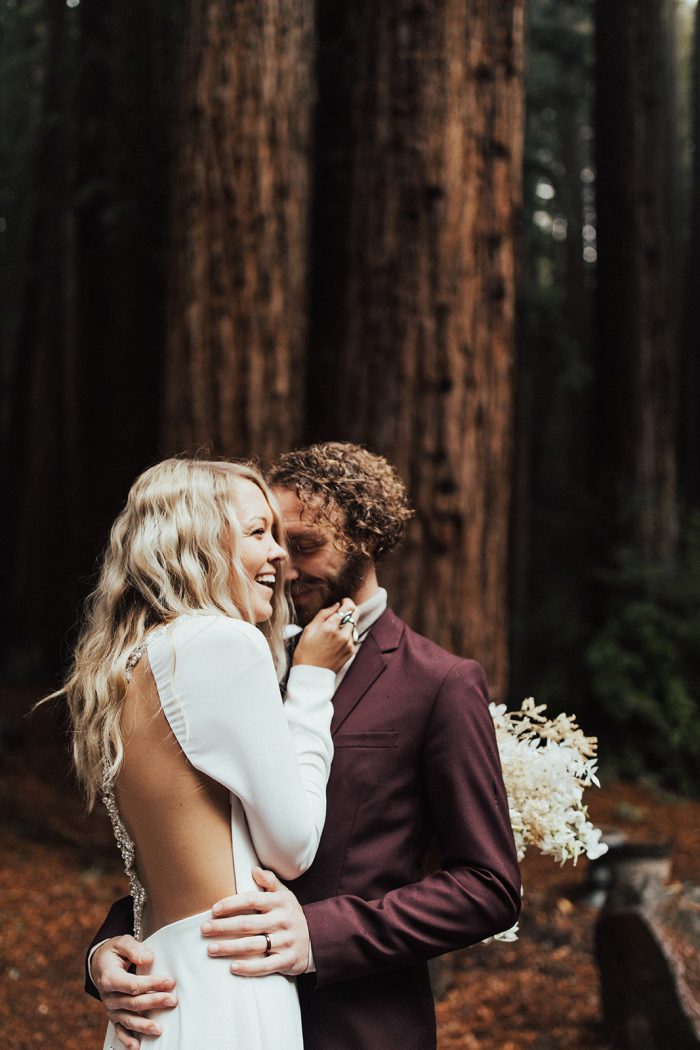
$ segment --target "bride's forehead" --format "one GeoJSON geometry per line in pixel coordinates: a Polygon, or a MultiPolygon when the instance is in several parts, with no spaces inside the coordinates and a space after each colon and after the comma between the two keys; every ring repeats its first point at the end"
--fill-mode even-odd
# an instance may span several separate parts
{"type": "Polygon", "coordinates": [[[232,487],[234,507],[239,518],[262,517],[268,519],[272,519],[272,510],[265,495],[258,485],[249,478],[240,477],[235,479],[232,487]]]}

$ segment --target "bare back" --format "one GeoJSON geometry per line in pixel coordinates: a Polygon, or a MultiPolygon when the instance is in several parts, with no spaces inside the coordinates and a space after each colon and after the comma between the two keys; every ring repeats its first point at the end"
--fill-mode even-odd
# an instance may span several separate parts
{"type": "Polygon", "coordinates": [[[284,705],[268,642],[254,625],[215,613],[190,613],[156,629],[130,653],[126,666],[127,685],[120,722],[124,755],[115,781],[105,778],[103,796],[124,861],[134,907],[134,934],[138,940],[209,910],[216,899],[254,888],[253,869],[262,864],[286,879],[294,879],[308,867],[318,846],[325,813],[325,789],[333,750],[330,729],[335,673],[324,668],[296,666],[290,672],[284,705]]]}
{"type": "Polygon", "coordinates": [[[215,900],[236,892],[232,845],[230,797],[228,789],[193,767],[183,752],[163,712],[148,658],[145,652],[134,670],[125,698],[121,721],[124,761],[119,773],[116,792],[120,815],[136,846],[136,865],[147,896],[143,919],[143,935],[147,936],[166,925],[183,918],[209,909],[215,900]]]}

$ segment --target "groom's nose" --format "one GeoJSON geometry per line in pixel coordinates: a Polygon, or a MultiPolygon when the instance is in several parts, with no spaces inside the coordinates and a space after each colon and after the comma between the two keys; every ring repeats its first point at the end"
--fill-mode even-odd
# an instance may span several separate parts
{"type": "Polygon", "coordinates": [[[298,570],[295,566],[291,560],[284,568],[285,578],[285,582],[292,582],[298,580],[300,575],[298,570]]]}

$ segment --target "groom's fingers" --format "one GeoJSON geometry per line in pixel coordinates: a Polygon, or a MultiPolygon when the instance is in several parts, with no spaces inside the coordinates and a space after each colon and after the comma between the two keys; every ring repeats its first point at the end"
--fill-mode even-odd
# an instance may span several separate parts
{"type": "Polygon", "coordinates": [[[138,1046],[141,1035],[157,1036],[162,1034],[162,1027],[155,1022],[136,1014],[125,1011],[109,1011],[108,1015],[114,1026],[120,1028],[124,1034],[121,1038],[122,1043],[126,1037],[134,1040],[134,1045],[138,1046]]]}
{"type": "MultiPolygon", "coordinates": [[[[264,891],[255,891],[255,890],[233,895],[222,899],[214,904],[212,908],[212,914],[218,918],[250,913],[267,911],[272,906],[267,895],[264,891]]],[[[261,871],[263,869],[255,869],[261,871]]]]}
{"type": "Polygon", "coordinates": [[[161,993],[145,994],[134,997],[117,994],[104,996],[103,1002],[108,1012],[127,1012],[131,1014],[145,1013],[151,1010],[172,1008],[177,1005],[177,999],[175,995],[171,993],[161,993]]]}
{"type": "Polygon", "coordinates": [[[93,959],[96,963],[100,958],[117,955],[135,965],[146,965],[153,961],[153,953],[140,942],[130,935],[122,935],[106,941],[96,949],[93,959]]]}
{"type": "Polygon", "coordinates": [[[121,1025],[117,1023],[115,1026],[115,1033],[120,1045],[124,1046],[127,1050],[140,1050],[140,1038],[132,1035],[121,1025]]]}
{"type": "Polygon", "coordinates": [[[207,945],[208,955],[224,957],[259,956],[266,953],[266,941],[262,934],[248,937],[241,937],[229,942],[224,941],[207,945]]]}
{"type": "Polygon", "coordinates": [[[256,867],[252,869],[252,875],[254,880],[260,889],[266,892],[273,892],[282,888],[282,884],[274,872],[260,867],[256,867]]]}
{"type": "Polygon", "coordinates": [[[277,924],[273,913],[262,914],[254,913],[241,915],[205,923],[201,928],[203,935],[209,940],[216,940],[230,938],[238,938],[263,935],[276,926],[277,924]]]}
{"type": "MultiPolygon", "coordinates": [[[[110,969],[104,969],[100,974],[96,975],[96,984],[103,1000],[109,995],[114,993],[124,996],[130,996],[139,997],[139,1001],[145,994],[154,992],[171,993],[175,985],[173,979],[166,976],[148,975],[136,975],[114,967],[110,969]]],[[[141,1007],[141,1009],[148,1009],[148,1007],[141,1007]]]]}
{"type": "Polygon", "coordinates": [[[275,953],[271,956],[254,957],[232,961],[229,967],[232,974],[239,976],[263,976],[275,973],[298,973],[303,971],[293,969],[294,963],[293,955],[289,953],[275,953]]]}

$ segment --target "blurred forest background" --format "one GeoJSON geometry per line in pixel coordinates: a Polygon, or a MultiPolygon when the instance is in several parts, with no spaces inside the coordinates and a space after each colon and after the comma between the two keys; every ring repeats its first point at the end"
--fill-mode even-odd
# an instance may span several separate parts
{"type": "Polygon", "coordinates": [[[700,789],[700,149],[700,31],[697,7],[684,0],[422,0],[236,0],[0,0],[2,324],[0,429],[2,484],[2,679],[7,686],[53,686],[67,662],[80,604],[91,585],[98,551],[135,475],[159,457],[206,447],[215,455],[269,458],[294,444],[328,438],[360,441],[398,464],[418,509],[407,543],[383,574],[396,610],[441,644],[484,662],[496,697],[516,704],[525,695],[578,714],[587,731],[600,733],[602,762],[620,776],[650,775],[685,793],[700,789]]]}

